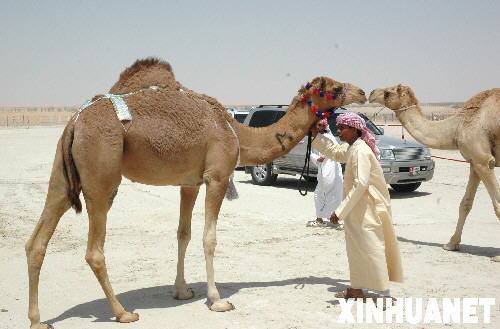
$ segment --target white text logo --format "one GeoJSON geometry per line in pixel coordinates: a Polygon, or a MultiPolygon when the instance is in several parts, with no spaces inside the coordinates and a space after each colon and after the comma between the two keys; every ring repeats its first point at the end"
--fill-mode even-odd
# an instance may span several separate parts
{"type": "Polygon", "coordinates": [[[408,323],[412,324],[429,323],[465,323],[469,324],[480,323],[491,323],[491,309],[495,304],[495,298],[430,298],[426,299],[418,298],[399,298],[393,303],[391,298],[378,298],[375,303],[372,299],[367,298],[365,303],[361,298],[356,300],[351,299],[345,300],[340,298],[341,313],[337,320],[337,323],[408,323]],[[384,312],[384,302],[387,306],[384,312]]]}

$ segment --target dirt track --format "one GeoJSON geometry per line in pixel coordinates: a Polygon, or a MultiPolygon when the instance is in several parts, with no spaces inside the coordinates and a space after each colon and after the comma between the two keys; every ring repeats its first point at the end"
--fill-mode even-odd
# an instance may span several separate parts
{"type": "MultiPolygon", "coordinates": [[[[218,245],[215,258],[216,278],[221,295],[235,304],[237,310],[222,314],[210,312],[206,306],[206,274],[201,240],[204,192],[200,193],[194,212],[192,239],[186,260],[186,277],[196,296],[187,302],[172,299],[177,253],[176,231],[179,195],[177,187],[153,187],[137,184],[124,180],[109,215],[106,254],[110,279],[119,298],[126,308],[140,313],[140,321],[129,325],[115,323],[100,286],[84,260],[88,222],[85,214],[78,217],[71,211],[63,217],[49,246],[41,275],[40,292],[40,308],[42,320],[52,322],[56,329],[73,328],[323,328],[347,327],[336,323],[340,308],[333,294],[347,285],[349,280],[343,233],[329,228],[305,228],[306,221],[314,218],[313,193],[303,197],[296,191],[296,178],[282,176],[274,187],[261,187],[251,184],[249,176],[238,170],[235,176],[240,199],[223,203],[218,228],[218,245]]],[[[468,166],[463,163],[437,159],[435,178],[410,195],[391,192],[394,220],[402,251],[406,283],[392,287],[392,295],[398,297],[495,297],[497,301],[492,313],[493,324],[474,325],[474,328],[498,328],[500,324],[500,263],[492,263],[489,257],[500,254],[500,222],[496,219],[487,192],[481,184],[464,230],[461,252],[446,252],[441,247],[453,233],[468,174],[468,166]]],[[[29,236],[42,210],[55,147],[63,127],[48,127],[29,129],[0,129],[0,146],[2,157],[0,161],[0,272],[4,276],[0,283],[0,328],[29,328],[27,316],[28,289],[24,243],[29,236]]],[[[433,151],[435,155],[460,159],[458,152],[433,151]]],[[[421,325],[416,328],[443,328],[443,325],[421,325]]],[[[382,327],[405,328],[411,325],[394,324],[382,327]]],[[[400,130],[389,128],[387,133],[399,136],[400,130]]],[[[468,325],[453,325],[452,328],[466,328],[468,325]]],[[[364,325],[351,325],[360,329],[364,325]]]]}

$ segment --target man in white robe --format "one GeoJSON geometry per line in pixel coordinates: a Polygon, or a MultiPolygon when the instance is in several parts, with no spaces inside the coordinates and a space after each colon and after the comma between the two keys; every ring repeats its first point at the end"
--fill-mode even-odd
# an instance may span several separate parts
{"type": "MultiPolygon", "coordinates": [[[[318,134],[311,145],[328,157],[336,161],[345,163],[343,201],[333,214],[334,220],[342,219],[344,224],[347,254],[350,272],[351,287],[334,295],[340,298],[356,298],[364,296],[363,288],[372,290],[383,291],[389,289],[389,282],[403,282],[403,274],[400,253],[397,238],[392,224],[391,213],[390,197],[381,167],[377,159],[378,153],[373,134],[367,129],[363,119],[354,113],[347,113],[337,116],[337,126],[340,139],[347,142],[337,146],[329,139],[318,134]]],[[[317,132],[313,130],[313,135],[317,132]]]]}
{"type": "MultiPolygon", "coordinates": [[[[314,196],[316,215],[316,221],[308,222],[308,226],[325,226],[326,224],[323,220],[323,218],[330,219],[334,211],[340,204],[342,200],[343,186],[343,178],[341,164],[329,158],[325,157],[317,151],[311,154],[311,158],[317,166],[318,170],[317,179],[317,184],[314,192],[314,196]]],[[[331,140],[334,144],[339,144],[336,137],[329,131],[323,134],[323,136],[331,140]]]]}

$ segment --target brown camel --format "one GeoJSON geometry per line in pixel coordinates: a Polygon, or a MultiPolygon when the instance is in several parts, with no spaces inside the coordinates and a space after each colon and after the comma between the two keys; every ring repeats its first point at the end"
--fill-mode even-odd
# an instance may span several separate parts
{"type": "MultiPolygon", "coordinates": [[[[500,221],[500,190],[495,175],[494,168],[500,166],[500,88],[484,91],[474,96],[465,103],[463,108],[457,111],[452,117],[438,121],[430,121],[424,117],[413,92],[409,87],[401,85],[391,87],[372,90],[368,101],[381,104],[393,110],[401,123],[416,140],[430,147],[440,149],[458,149],[466,161],[470,163],[469,181],[459,209],[459,216],[455,232],[448,243],[443,246],[444,249],[453,251],[458,250],[465,221],[472,207],[474,199],[479,183],[483,182],[491,198],[496,216],[500,221]]],[[[493,257],[493,261],[500,261],[500,255],[493,257]]]]}
{"type": "Polygon", "coordinates": [[[366,99],[364,92],[358,87],[323,77],[316,78],[293,99],[286,115],[274,125],[259,129],[243,126],[233,119],[214,98],[198,94],[184,87],[176,81],[169,64],[155,59],[139,60],[120,75],[120,79],[109,91],[115,94],[128,94],[122,96],[132,115],[132,121],[119,121],[111,101],[96,95],[93,103],[70,119],[58,143],[44,209],[31,237],[26,244],[29,278],[29,317],[32,329],[49,328],[47,324],[40,323],[38,304],[39,275],[48,243],[62,215],[72,206],[79,213],[82,208],[78,195],[83,192],[89,219],[88,245],[85,259],[95,274],[110,304],[117,321],[130,322],[138,320],[138,314],[126,311],[115,296],[108,277],[103,250],[104,246],[107,215],[123,176],[133,181],[153,185],[179,185],[181,196],[178,234],[178,256],[175,297],[179,299],[193,298],[193,293],[188,287],[184,278],[184,261],[186,249],[190,240],[192,211],[201,184],[206,184],[205,213],[205,224],[203,239],[207,276],[208,297],[212,311],[227,311],[233,309],[232,304],[221,299],[215,284],[213,259],[216,245],[216,225],[219,212],[229,179],[238,161],[243,165],[267,163],[286,153],[303,138],[317,118],[328,109],[355,102],[364,103],[366,99]],[[312,113],[307,99],[312,101],[312,107],[317,113],[312,113]]]}

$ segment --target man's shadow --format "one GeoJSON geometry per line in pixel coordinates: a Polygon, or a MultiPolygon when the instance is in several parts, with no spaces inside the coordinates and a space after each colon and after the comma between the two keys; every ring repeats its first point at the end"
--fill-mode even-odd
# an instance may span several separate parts
{"type": "MultiPolygon", "coordinates": [[[[194,290],[195,296],[188,300],[177,300],[173,298],[174,290],[174,285],[165,285],[138,289],[118,294],[117,297],[127,311],[133,311],[143,309],[170,308],[205,299],[207,294],[206,282],[197,282],[188,285],[194,290]]],[[[276,286],[293,286],[294,289],[302,289],[307,285],[315,285],[319,284],[327,286],[328,291],[339,291],[344,290],[349,286],[343,283],[348,280],[339,280],[326,277],[303,277],[279,281],[259,282],[228,282],[218,283],[217,285],[221,298],[227,299],[242,289],[267,287],[276,286]]],[[[53,324],[73,317],[86,318],[95,318],[92,322],[111,322],[115,320],[107,299],[102,298],[77,305],[67,310],[60,315],[52,319],[46,321],[45,323],[53,324]]],[[[332,304],[339,304],[334,302],[327,301],[332,304]]]]}

